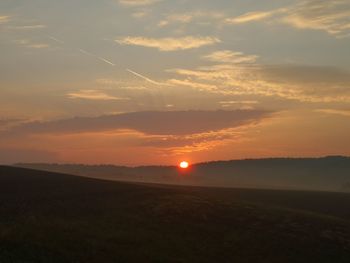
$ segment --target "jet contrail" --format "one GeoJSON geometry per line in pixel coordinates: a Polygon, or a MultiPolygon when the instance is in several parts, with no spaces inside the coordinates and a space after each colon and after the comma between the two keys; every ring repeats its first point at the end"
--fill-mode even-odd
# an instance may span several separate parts
{"type": "Polygon", "coordinates": [[[90,56],[94,56],[94,55],[84,50],[79,48],[78,51],[86,55],[90,56]]]}
{"type": "Polygon", "coordinates": [[[107,60],[107,59],[100,57],[96,57],[99,59],[102,61],[103,61],[109,64],[109,65],[116,66],[113,62],[107,60]]]}
{"type": "Polygon", "coordinates": [[[128,69],[126,69],[126,71],[134,75],[147,81],[148,82],[149,82],[156,85],[162,85],[164,84],[155,81],[151,79],[136,72],[132,70],[128,69]]]}
{"type": "Polygon", "coordinates": [[[89,56],[94,57],[112,66],[117,66],[114,63],[104,58],[98,56],[94,54],[80,48],[77,50],[82,53],[89,56]]]}
{"type": "MultiPolygon", "coordinates": [[[[135,76],[155,85],[162,86],[160,85],[164,85],[164,83],[161,83],[153,80],[145,76],[130,69],[126,68],[125,70],[135,76]]],[[[116,64],[102,57],[98,56],[83,49],[79,48],[76,49],[79,51],[79,52],[91,57],[93,57],[112,66],[116,66],[116,64]]],[[[49,36],[50,39],[56,42],[61,44],[65,44],[65,42],[52,36],[49,36]]]]}
{"type": "Polygon", "coordinates": [[[49,36],[49,40],[50,39],[58,43],[62,44],[66,43],[65,42],[56,38],[52,36],[49,36]]]}

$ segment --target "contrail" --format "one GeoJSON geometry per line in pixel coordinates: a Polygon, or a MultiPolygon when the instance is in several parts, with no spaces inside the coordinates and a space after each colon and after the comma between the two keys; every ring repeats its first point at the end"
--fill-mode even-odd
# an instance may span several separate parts
{"type": "Polygon", "coordinates": [[[94,54],[80,48],[78,50],[82,53],[89,56],[94,57],[112,66],[117,66],[114,63],[104,58],[98,56],[94,54]]]}
{"type": "Polygon", "coordinates": [[[128,69],[126,69],[126,71],[134,75],[147,81],[148,82],[149,82],[156,85],[162,85],[164,84],[155,81],[151,79],[136,72],[132,70],[128,69]]]}
{"type": "MultiPolygon", "coordinates": [[[[117,66],[114,63],[102,57],[100,57],[94,54],[80,48],[77,49],[77,50],[82,53],[89,56],[96,58],[99,60],[104,62],[112,66],[117,66]]],[[[65,44],[65,42],[52,36],[49,36],[50,39],[56,42],[61,44],[65,44]]]]}
{"type": "Polygon", "coordinates": [[[56,38],[52,36],[49,36],[49,40],[50,39],[58,43],[62,44],[66,43],[65,42],[56,38]]]}
{"type": "MultiPolygon", "coordinates": [[[[164,83],[161,83],[153,80],[145,76],[130,69],[126,68],[125,70],[135,76],[155,85],[162,86],[160,85],[164,85],[164,83]]],[[[102,57],[98,56],[83,49],[79,48],[76,49],[79,51],[79,52],[91,57],[93,57],[112,66],[116,66],[116,64],[102,57]]],[[[61,44],[65,44],[65,42],[52,36],[49,36],[50,39],[56,42],[61,44]]]]}
{"type": "Polygon", "coordinates": [[[86,55],[90,56],[94,56],[94,55],[84,50],[79,48],[78,51],[86,55]]]}
{"type": "Polygon", "coordinates": [[[103,61],[113,66],[116,66],[113,62],[109,61],[108,60],[101,57],[96,57],[99,59],[102,61],[103,61]]]}

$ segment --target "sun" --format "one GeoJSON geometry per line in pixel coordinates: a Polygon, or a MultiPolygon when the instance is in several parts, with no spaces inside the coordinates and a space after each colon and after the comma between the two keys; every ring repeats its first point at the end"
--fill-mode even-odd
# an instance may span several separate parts
{"type": "Polygon", "coordinates": [[[181,163],[180,161],[179,167],[183,169],[185,169],[189,167],[189,163],[186,161],[182,161],[181,163]]]}

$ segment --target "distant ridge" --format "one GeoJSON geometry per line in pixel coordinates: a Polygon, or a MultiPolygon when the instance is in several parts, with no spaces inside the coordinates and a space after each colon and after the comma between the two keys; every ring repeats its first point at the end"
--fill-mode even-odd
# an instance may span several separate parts
{"type": "Polygon", "coordinates": [[[241,159],[223,160],[219,160],[204,162],[197,163],[196,165],[208,164],[217,163],[228,163],[232,162],[249,161],[257,161],[276,160],[318,160],[322,159],[323,160],[327,159],[332,160],[336,159],[341,160],[349,160],[350,158],[350,156],[334,155],[327,155],[329,156],[319,157],[276,157],[256,158],[245,158],[241,159]]]}
{"type": "Polygon", "coordinates": [[[147,166],[131,167],[111,165],[56,164],[24,163],[15,164],[14,166],[84,176],[103,179],[114,180],[168,184],[210,186],[279,189],[311,190],[322,191],[335,191],[346,192],[350,191],[350,157],[342,156],[327,156],[318,158],[275,158],[253,159],[218,161],[207,162],[195,164],[187,171],[179,171],[176,166],[147,166]]]}

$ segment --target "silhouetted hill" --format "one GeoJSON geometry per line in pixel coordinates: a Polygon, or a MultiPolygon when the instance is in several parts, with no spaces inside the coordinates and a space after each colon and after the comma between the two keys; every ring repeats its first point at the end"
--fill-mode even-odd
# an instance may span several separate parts
{"type": "Polygon", "coordinates": [[[149,182],[167,184],[209,186],[255,188],[278,189],[312,190],[331,191],[339,191],[346,192],[350,191],[350,157],[331,156],[322,158],[285,158],[253,159],[202,163],[194,165],[187,171],[179,171],[178,167],[170,166],[154,166],[128,167],[108,165],[84,165],[72,164],[68,165],[60,164],[17,164],[16,166],[31,168],[42,170],[60,172],[83,176],[115,180],[141,182],[149,182]]]}
{"type": "Polygon", "coordinates": [[[209,262],[328,262],[350,262],[350,233],[349,216],[350,194],[285,191],[224,189],[174,186],[147,185],[112,182],[41,171],[0,166],[0,263],[39,262],[209,262]]]}
{"type": "Polygon", "coordinates": [[[350,194],[340,193],[228,189],[136,184],[107,181],[27,169],[0,166],[0,263],[75,262],[225,262],[267,262],[271,263],[288,262],[309,263],[350,262],[350,194]]]}

